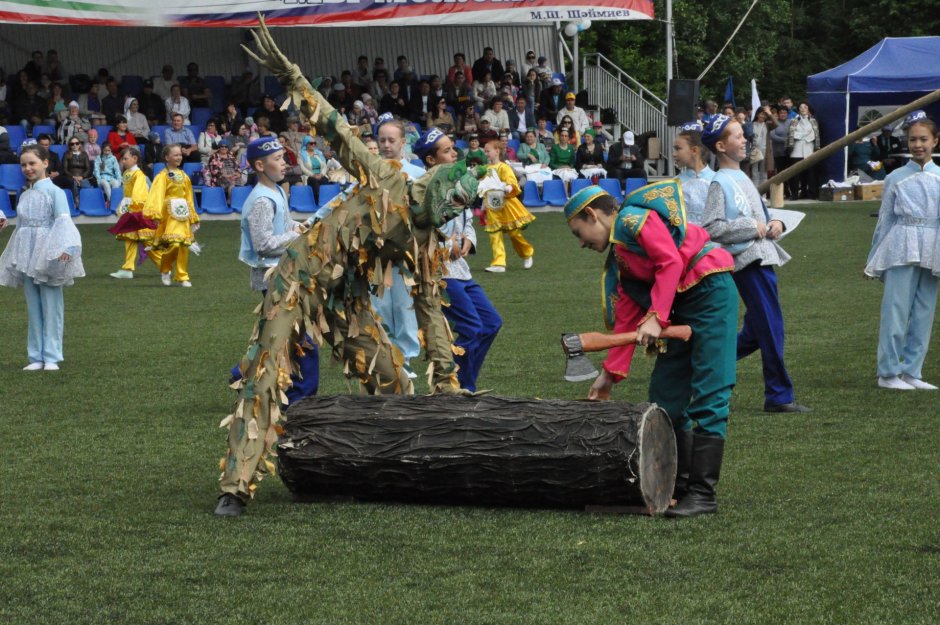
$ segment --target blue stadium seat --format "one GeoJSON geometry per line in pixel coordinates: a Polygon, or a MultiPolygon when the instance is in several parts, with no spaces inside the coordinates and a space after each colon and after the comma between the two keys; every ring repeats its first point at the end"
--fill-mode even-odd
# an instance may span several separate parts
{"type": "Polygon", "coordinates": [[[527,181],[523,188],[523,193],[522,202],[525,207],[543,207],[547,204],[539,197],[538,187],[534,181],[527,181]]]}
{"type": "Polygon", "coordinates": [[[11,124],[6,126],[10,139],[11,151],[17,151],[26,138],[26,132],[22,127],[16,124],[11,124]]]}
{"type": "Polygon", "coordinates": [[[65,158],[64,157],[68,150],[68,146],[61,144],[54,144],[50,146],[50,151],[54,153],[59,157],[60,161],[65,158]]]}
{"type": "Polygon", "coordinates": [[[625,181],[625,188],[624,195],[625,197],[629,195],[636,190],[648,184],[647,178],[627,178],[625,181]]]}
{"type": "Polygon", "coordinates": [[[520,146],[520,140],[516,139],[511,139],[507,140],[507,147],[512,149],[516,151],[518,151],[518,150],[520,146]]]}
{"type": "Polygon", "coordinates": [[[69,189],[64,191],[69,207],[71,217],[76,217],[81,216],[75,205],[73,193],[69,189]]]}
{"type": "Polygon", "coordinates": [[[159,136],[162,143],[165,143],[165,131],[170,128],[170,125],[157,125],[151,126],[151,131],[156,132],[159,136]]]}
{"type": "Polygon", "coordinates": [[[98,133],[98,137],[97,142],[99,146],[106,142],[108,135],[112,129],[112,125],[99,125],[94,127],[98,133]]]}
{"type": "Polygon", "coordinates": [[[264,80],[264,92],[269,95],[275,98],[284,93],[284,89],[275,76],[267,75],[264,80]]]}
{"type": "MultiPolygon", "coordinates": [[[[106,207],[103,191],[100,188],[95,187],[91,188],[82,188],[79,192],[79,209],[80,213],[90,217],[98,217],[110,215],[110,212],[106,207]]],[[[67,195],[71,193],[66,191],[67,195]]]]}
{"type": "Polygon", "coordinates": [[[12,218],[16,216],[15,210],[14,210],[10,200],[10,195],[8,191],[4,189],[0,189],[0,214],[8,218],[12,218]]]}
{"type": "Polygon", "coordinates": [[[191,124],[184,126],[192,132],[194,139],[198,140],[199,136],[203,129],[198,127],[191,123],[191,124]]]}
{"type": "Polygon", "coordinates": [[[142,92],[144,79],[139,75],[122,75],[120,83],[120,91],[125,94],[136,97],[142,92]]]}
{"type": "Polygon", "coordinates": [[[166,163],[162,162],[155,162],[153,168],[153,172],[154,178],[166,168],[166,163]]]}
{"type": "Polygon", "coordinates": [[[26,184],[26,181],[19,164],[2,164],[0,167],[0,188],[4,189],[8,191],[17,192],[26,184]]]}
{"type": "Polygon", "coordinates": [[[183,163],[182,166],[183,171],[192,179],[196,174],[202,171],[203,167],[201,162],[197,163],[183,163]]]}
{"type": "Polygon", "coordinates": [[[111,193],[111,197],[109,205],[109,213],[114,214],[116,210],[123,200],[124,196],[123,190],[123,186],[119,186],[112,189],[111,193]]]}
{"type": "Polygon", "coordinates": [[[230,214],[232,210],[227,203],[224,189],[220,187],[202,187],[202,192],[200,202],[200,208],[205,212],[210,214],[219,215],[230,214]]]}
{"type": "Polygon", "coordinates": [[[47,134],[54,138],[56,133],[55,126],[51,125],[40,125],[38,124],[33,126],[32,131],[32,137],[37,138],[43,134],[47,134]]]}
{"type": "Polygon", "coordinates": [[[553,206],[563,206],[568,200],[565,189],[565,183],[561,180],[552,179],[544,182],[542,189],[542,200],[546,203],[553,206]]]}
{"type": "Polygon", "coordinates": [[[453,143],[455,143],[455,147],[458,149],[465,150],[469,148],[467,141],[466,141],[462,139],[458,139],[453,143]]]}
{"type": "Polygon", "coordinates": [[[575,194],[591,185],[591,180],[586,178],[579,178],[571,181],[569,191],[571,196],[574,196],[575,194]]]}
{"type": "Polygon", "coordinates": [[[336,195],[340,193],[341,189],[340,185],[332,183],[321,185],[318,192],[319,198],[318,207],[322,207],[331,201],[336,195]]]}
{"type": "Polygon", "coordinates": [[[623,198],[623,194],[620,182],[617,178],[603,178],[599,180],[599,186],[612,196],[619,202],[622,202],[623,198]]]}
{"type": "Polygon", "coordinates": [[[214,115],[212,109],[204,107],[197,107],[192,110],[190,117],[191,122],[193,126],[197,127],[201,130],[205,128],[206,124],[214,115]]]}
{"type": "Polygon", "coordinates": [[[251,191],[252,187],[248,186],[234,186],[231,191],[231,206],[234,212],[241,213],[243,205],[251,191]]]}
{"type": "Polygon", "coordinates": [[[224,110],[226,105],[227,86],[224,77],[219,75],[210,75],[204,77],[204,81],[211,94],[211,109],[215,112],[220,112],[224,110]]]}
{"type": "MultiPolygon", "coordinates": [[[[289,202],[290,209],[297,212],[308,213],[315,212],[317,208],[314,197],[313,190],[310,186],[298,184],[291,186],[289,202]]],[[[323,190],[321,186],[321,195],[323,190]]]]}

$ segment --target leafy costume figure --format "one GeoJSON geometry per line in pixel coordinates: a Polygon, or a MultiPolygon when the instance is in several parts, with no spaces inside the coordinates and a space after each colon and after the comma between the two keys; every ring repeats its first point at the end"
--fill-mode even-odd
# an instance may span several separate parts
{"type": "Polygon", "coordinates": [[[281,408],[294,366],[290,354],[312,348],[303,339],[305,333],[320,345],[330,344],[334,358],[344,362],[344,374],[357,379],[363,391],[374,394],[413,393],[413,387],[402,367],[402,353],[392,345],[370,305],[370,292],[380,295],[391,285],[392,267],[398,267],[413,292],[418,323],[431,365],[427,368],[432,393],[469,393],[458,386],[451,334],[441,310],[441,284],[444,253],[437,228],[462,213],[477,191],[477,179],[461,165],[438,165],[411,185],[399,167],[368,151],[355,131],[278,49],[259,14],[260,28],[253,34],[258,51],[244,50],[276,75],[309,125],[331,142],[337,159],[359,184],[344,198],[335,199],[330,213],[294,241],[268,276],[268,290],[240,368],[245,377],[232,386],[240,391],[234,412],[220,423],[229,430],[229,451],[221,461],[220,498],[215,513],[220,516],[238,516],[260,480],[275,469],[266,456],[273,453],[282,422],[281,408]]]}

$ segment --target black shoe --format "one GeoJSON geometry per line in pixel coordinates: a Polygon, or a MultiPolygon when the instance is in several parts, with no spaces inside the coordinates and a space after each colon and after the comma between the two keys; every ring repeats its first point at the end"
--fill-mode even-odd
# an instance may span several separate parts
{"type": "Polygon", "coordinates": [[[688,493],[675,507],[667,510],[664,515],[671,518],[682,518],[716,513],[718,509],[715,491],[719,478],[723,456],[724,440],[716,437],[697,435],[693,436],[691,463],[689,475],[688,493]]]}
{"type": "Polygon", "coordinates": [[[215,516],[230,517],[238,517],[243,513],[245,506],[244,502],[239,497],[228,493],[224,493],[219,499],[214,512],[215,516]]]}
{"type": "Polygon", "coordinates": [[[672,498],[678,502],[688,493],[689,469],[691,462],[693,437],[691,430],[688,431],[676,431],[677,465],[676,477],[674,490],[672,498]]]}
{"type": "Polygon", "coordinates": [[[780,404],[764,404],[764,412],[773,413],[805,413],[812,412],[811,408],[793,401],[788,403],[780,404]]]}

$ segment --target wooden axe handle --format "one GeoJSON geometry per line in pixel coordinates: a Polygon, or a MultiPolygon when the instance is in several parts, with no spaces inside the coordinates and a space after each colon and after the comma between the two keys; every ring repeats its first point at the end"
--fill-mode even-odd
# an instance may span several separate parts
{"type": "MultiPolygon", "coordinates": [[[[579,335],[584,352],[591,352],[604,351],[614,347],[635,343],[637,338],[637,332],[631,332],[616,334],[607,334],[596,332],[588,332],[579,335]]],[[[676,325],[662,329],[659,339],[678,339],[685,342],[691,338],[692,330],[688,325],[676,325]]]]}

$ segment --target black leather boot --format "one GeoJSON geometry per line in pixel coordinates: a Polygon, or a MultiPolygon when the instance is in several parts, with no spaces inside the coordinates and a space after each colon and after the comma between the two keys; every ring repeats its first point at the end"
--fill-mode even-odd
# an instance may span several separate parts
{"type": "Polygon", "coordinates": [[[718,509],[715,491],[719,479],[724,447],[724,440],[716,437],[697,435],[693,436],[691,463],[689,473],[688,493],[674,508],[668,509],[665,513],[667,517],[680,518],[716,513],[718,509]]]}
{"type": "Polygon", "coordinates": [[[689,469],[691,462],[692,448],[693,438],[691,430],[685,431],[675,431],[677,454],[677,467],[674,491],[672,498],[678,502],[688,493],[689,469]]]}

